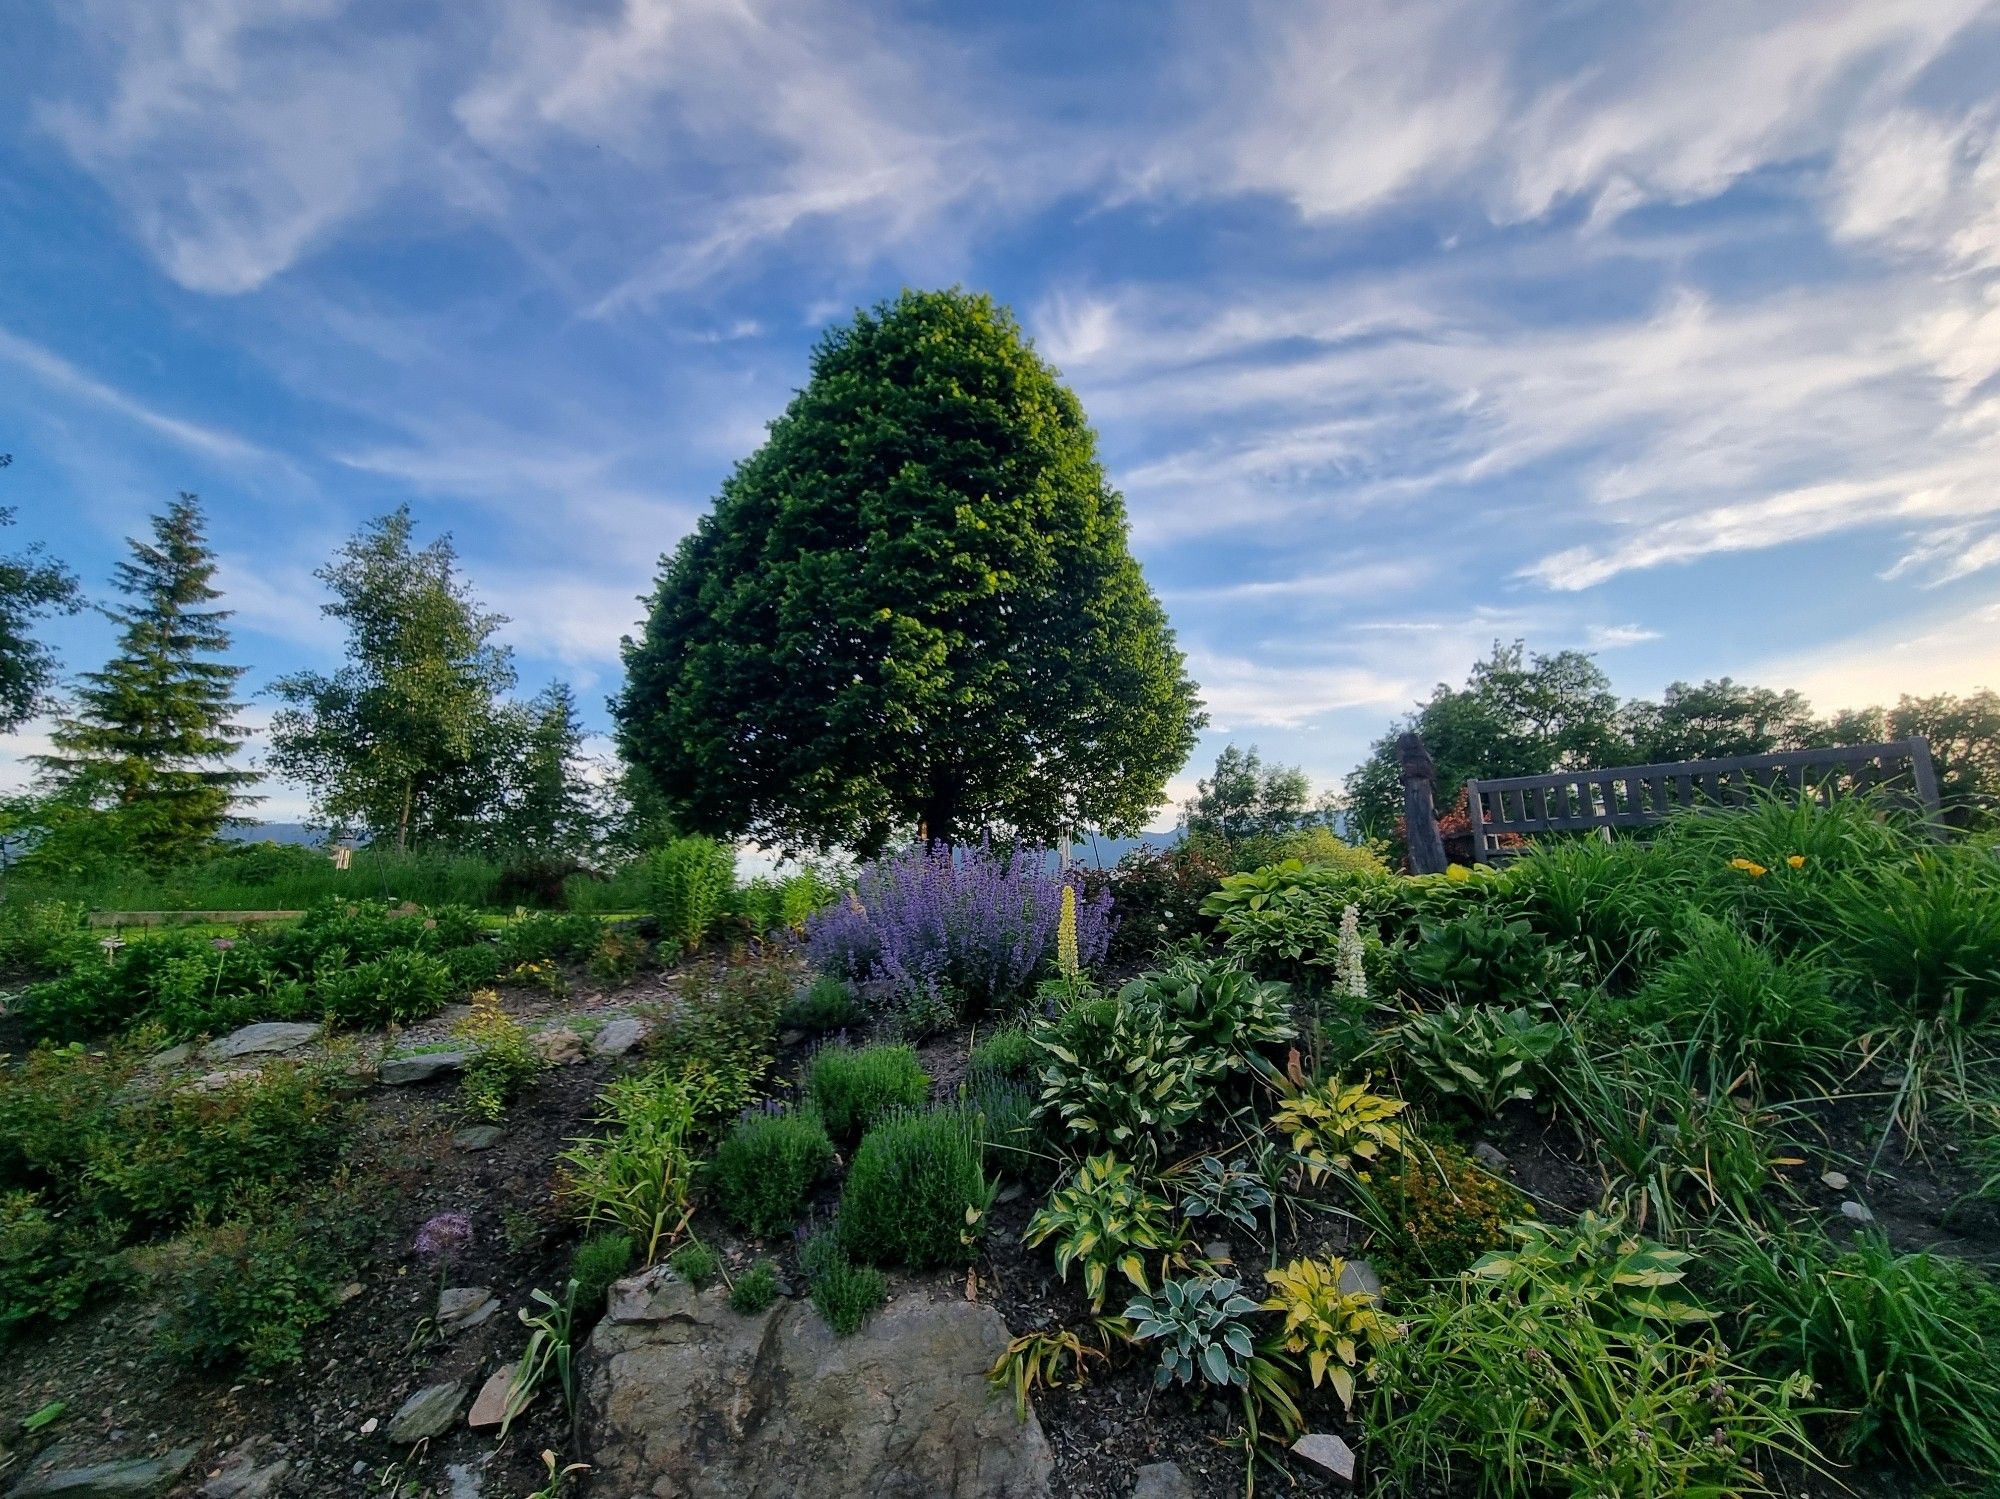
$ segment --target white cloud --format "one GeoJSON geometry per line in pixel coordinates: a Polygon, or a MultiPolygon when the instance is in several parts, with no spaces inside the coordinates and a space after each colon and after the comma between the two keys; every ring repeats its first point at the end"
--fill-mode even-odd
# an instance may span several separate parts
{"type": "Polygon", "coordinates": [[[1893,703],[1904,694],[1962,693],[1982,687],[2000,687],[2000,599],[1958,608],[1908,623],[1898,638],[1888,639],[1878,627],[1794,653],[1776,655],[1755,670],[1752,680],[1777,681],[1798,688],[1819,710],[1893,703]]]}
{"type": "Polygon", "coordinates": [[[1591,625],[1587,630],[1586,641],[1591,650],[1610,650],[1643,643],[1662,638],[1662,632],[1640,625],[1627,623],[1618,625],[1591,625]]]}

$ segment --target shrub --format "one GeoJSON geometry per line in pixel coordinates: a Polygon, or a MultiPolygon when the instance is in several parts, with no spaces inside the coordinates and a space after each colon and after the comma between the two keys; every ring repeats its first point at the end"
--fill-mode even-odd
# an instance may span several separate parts
{"type": "Polygon", "coordinates": [[[911,1046],[899,1044],[856,1049],[843,1046],[827,1047],[816,1054],[806,1074],[806,1089],[829,1134],[844,1145],[852,1145],[879,1119],[894,1110],[920,1108],[929,1099],[930,1081],[911,1046]]]}
{"type": "Polygon", "coordinates": [[[324,1172],[345,1149],[355,1111],[330,1069],[273,1062],[258,1073],[212,1090],[188,1083],[139,1096],[118,1108],[106,1137],[98,1142],[89,1177],[118,1215],[143,1225],[174,1228],[198,1215],[219,1218],[241,1190],[258,1184],[308,1181],[324,1172]]]}
{"type": "Polygon", "coordinates": [[[1879,1234],[1863,1236],[1844,1254],[1819,1239],[1788,1234],[1755,1238],[1740,1234],[1728,1240],[1717,1274],[1725,1295],[1742,1302],[1751,1358],[1772,1369],[1803,1368],[1821,1386],[1827,1405],[1851,1414],[1841,1425],[1842,1452],[1857,1455],[1886,1452],[1935,1477],[1954,1465],[1985,1474],[2000,1470],[2000,1371],[1993,1354],[2000,1341],[2000,1290],[1964,1262],[1926,1253],[1897,1253],[1879,1234]]]}
{"type": "Polygon", "coordinates": [[[604,931],[603,924],[594,916],[578,913],[560,914],[545,912],[531,912],[517,917],[501,928],[499,946],[504,965],[515,966],[530,963],[576,962],[586,959],[598,946],[604,931]]]}
{"type": "Polygon", "coordinates": [[[988,1080],[1027,1080],[1033,1076],[1041,1060],[1041,1052],[1026,1029],[1019,1026],[1007,1026],[991,1033],[972,1050],[967,1077],[976,1084],[988,1080]]]}
{"type": "Polygon", "coordinates": [[[628,983],[637,973],[645,958],[647,950],[645,941],[633,931],[614,926],[603,926],[588,957],[587,970],[591,978],[602,984],[616,986],[628,983]]]}
{"type": "Polygon", "coordinates": [[[651,1039],[649,1053],[666,1066],[685,1073],[700,1073],[712,1080],[709,1101],[717,1115],[729,1117],[754,1101],[772,1059],[781,1011],[795,983],[795,971],[779,961],[701,963],[682,974],[677,1008],[651,1039]]]}
{"type": "Polygon", "coordinates": [[[392,1023],[407,1024],[430,1017],[445,1006],[457,991],[455,975],[443,960],[427,952],[406,948],[387,951],[381,957],[323,975],[317,983],[317,998],[328,1014],[338,1022],[361,1028],[379,1028],[392,1023]]]}
{"type": "Polygon", "coordinates": [[[662,944],[690,953],[699,947],[723,912],[735,880],[735,859],[732,851],[715,840],[698,836],[677,837],[653,853],[649,867],[653,913],[659,918],[662,944]]]}
{"type": "Polygon", "coordinates": [[[1157,1343],[1159,1361],[1155,1373],[1155,1386],[1163,1388],[1171,1382],[1193,1383],[1198,1376],[1216,1386],[1247,1388],[1256,1346],[1246,1317],[1260,1310],[1259,1303],[1241,1294],[1240,1282],[1224,1277],[1200,1276],[1165,1282],[1157,1293],[1143,1293],[1130,1301],[1123,1313],[1137,1341],[1157,1343]]]}
{"type": "Polygon", "coordinates": [[[1116,1270],[1138,1291],[1150,1291],[1145,1259],[1148,1254],[1174,1255],[1180,1243],[1168,1201],[1147,1189],[1135,1167],[1108,1153],[1087,1158],[1029,1222],[1022,1242],[1032,1248],[1055,1238],[1054,1260],[1059,1276],[1066,1280],[1072,1266],[1082,1266],[1085,1291],[1094,1312],[1103,1310],[1111,1271],[1116,1270]]]}
{"type": "Polygon", "coordinates": [[[569,1278],[574,1285],[572,1303],[575,1314],[586,1318],[595,1316],[604,1307],[610,1286],[630,1273],[637,1249],[631,1235],[621,1232],[601,1232],[584,1238],[573,1251],[569,1278]]]}
{"type": "Polygon", "coordinates": [[[22,1328],[42,1320],[63,1321],[85,1306],[98,1289],[116,1278],[117,1272],[111,1257],[117,1247],[114,1228],[92,1215],[72,1213],[58,1218],[33,1192],[0,1189],[0,1348],[22,1328]]]}
{"type": "MultiPolygon", "coordinates": [[[[864,866],[850,895],[815,915],[807,924],[807,949],[815,967],[876,987],[898,1006],[942,999],[963,1001],[975,1014],[1026,994],[1040,970],[1052,961],[1063,888],[1082,884],[1081,875],[1055,871],[1041,850],[1018,849],[1003,858],[983,847],[953,851],[917,847],[864,866]]],[[[1108,892],[1077,902],[1078,957],[1086,968],[1102,960],[1111,930],[1108,892]]]]}
{"type": "Polygon", "coordinates": [[[87,960],[95,946],[84,932],[88,906],[80,901],[17,899],[0,900],[0,972],[51,970],[79,959],[87,960]]]}
{"type": "Polygon", "coordinates": [[[989,1169],[1021,1177],[1037,1178],[1053,1160],[1036,1116],[1037,1096],[1030,1086],[993,1073],[973,1073],[962,1093],[962,1107],[978,1117],[989,1169]]]}
{"type": "MultiPolygon", "coordinates": [[[[1593,1293],[1558,1252],[1553,1272],[1523,1264],[1492,1275],[1462,1277],[1401,1309],[1406,1335],[1380,1350],[1384,1371],[1369,1426],[1389,1479],[1399,1491],[1443,1487],[1503,1499],[1522,1494],[1619,1495],[1623,1499],[1767,1494],[1778,1466],[1811,1460],[1799,1406],[1809,1382],[1767,1380],[1732,1360],[1714,1336],[1631,1316],[1624,1302],[1593,1293]]],[[[1656,1272],[1669,1287],[1683,1274],[1673,1267],[1656,1272]]]]}
{"type": "Polygon", "coordinates": [[[470,1013],[458,1028],[458,1034],[474,1048],[461,1078],[461,1097],[469,1113],[491,1122],[500,1119],[519,1092],[543,1070],[545,1063],[525,1029],[503,1011],[498,994],[490,988],[473,993],[470,1013]]]}
{"type": "Polygon", "coordinates": [[[1400,1052],[1423,1082],[1440,1097],[1465,1103],[1480,1116],[1490,1118],[1509,1102],[1532,1100],[1546,1079],[1548,1066],[1565,1034],[1561,1025],[1537,1018],[1524,1008],[1504,1009],[1495,1005],[1462,1006],[1448,1002],[1438,1010],[1418,1014],[1396,1032],[1400,1052]]]}
{"type": "Polygon", "coordinates": [[[872,1267],[854,1265],[833,1232],[819,1232],[806,1241],[800,1256],[816,1307],[836,1337],[846,1337],[859,1329],[886,1301],[887,1291],[885,1277],[872,1267]]]}
{"type": "Polygon", "coordinates": [[[788,1002],[782,1014],[782,1025],[811,1033],[823,1034],[841,1031],[857,1026],[866,1018],[866,1012],[849,981],[832,974],[821,974],[801,993],[788,1002]]]}
{"type": "Polygon", "coordinates": [[[1087,898],[1107,890],[1118,917],[1106,951],[1106,961],[1115,966],[1144,962],[1175,945],[1193,940],[1206,944],[1215,936],[1215,920],[1201,911],[1202,904],[1230,872],[1229,866],[1207,849],[1183,843],[1161,851],[1145,845],[1126,854],[1110,872],[1091,871],[1085,874],[1084,887],[1087,898]]]}
{"type": "Polygon", "coordinates": [[[917,1269],[970,1263],[977,1256],[992,1192],[983,1171],[983,1151],[976,1120],[959,1112],[894,1114],[871,1127],[855,1154],[842,1195],[839,1220],[841,1245],[858,1258],[876,1264],[905,1263],[917,1269]]]}
{"type": "Polygon", "coordinates": [[[1823,973],[1803,961],[1786,962],[1749,940],[1735,924],[1692,911],[1684,914],[1681,932],[1686,948],[1655,970],[1623,1009],[1626,1017],[1692,1049],[1703,1062],[1698,1079],[1708,1092],[1724,1092],[1748,1079],[1761,1092],[1825,1082],[1836,1069],[1839,1051],[1852,1031],[1851,1012],[1831,998],[1823,973]]]}
{"type": "Polygon", "coordinates": [[[676,1275],[697,1288],[702,1288],[713,1282],[721,1272],[721,1260],[715,1251],[705,1244],[692,1239],[674,1251],[668,1260],[669,1267],[676,1275]]]}
{"type": "Polygon", "coordinates": [[[733,1223],[758,1237],[769,1237],[789,1230],[802,1214],[811,1191],[833,1164],[834,1149],[818,1116],[812,1113],[764,1113],[749,1114],[723,1139],[706,1171],[714,1201],[733,1223]]]}
{"type": "Polygon", "coordinates": [[[737,1278],[728,1295],[729,1305],[739,1312],[752,1315],[762,1312],[776,1301],[781,1291],[775,1267],[770,1261],[759,1261],[753,1268],[737,1278]]]}
{"type": "Polygon", "coordinates": [[[1481,1256],[1507,1242],[1507,1225],[1533,1210],[1519,1192],[1484,1169],[1454,1144],[1413,1145],[1390,1167],[1370,1171],[1361,1196],[1361,1212],[1384,1238],[1383,1267],[1393,1278],[1408,1282],[1453,1276],[1473,1265],[1481,1256]]]}

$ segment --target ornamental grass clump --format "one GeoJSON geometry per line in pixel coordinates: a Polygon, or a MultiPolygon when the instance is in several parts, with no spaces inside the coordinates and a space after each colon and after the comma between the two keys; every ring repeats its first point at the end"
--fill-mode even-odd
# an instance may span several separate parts
{"type": "Polygon", "coordinates": [[[1037,976],[1055,969],[1064,890],[1072,890],[1076,927],[1075,961],[1080,970],[1101,961],[1111,935],[1110,892],[1081,893],[1080,876],[1055,870],[1041,849],[1019,848],[1002,857],[983,845],[959,850],[915,847],[864,866],[850,895],[814,915],[806,925],[806,949],[816,968],[861,982],[896,1006],[951,1001],[973,1014],[1028,994],[1037,976]]]}

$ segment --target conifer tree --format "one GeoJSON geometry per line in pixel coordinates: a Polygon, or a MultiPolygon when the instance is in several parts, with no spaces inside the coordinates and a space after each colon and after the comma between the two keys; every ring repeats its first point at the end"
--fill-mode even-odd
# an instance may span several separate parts
{"type": "Polygon", "coordinates": [[[187,858],[213,840],[258,776],[229,764],[248,731],[235,723],[235,687],[245,668],[222,659],[230,649],[226,610],[205,607],[221,595],[212,584],[216,563],[205,537],[198,498],[184,491],[152,524],[152,540],[128,539],[131,556],[114,570],[115,589],[129,602],[102,610],[120,629],[117,652],[103,668],[78,679],[74,712],[58,719],[51,735],[55,751],[38,762],[60,791],[82,795],[117,817],[126,846],[147,863],[166,864],[187,858]]]}

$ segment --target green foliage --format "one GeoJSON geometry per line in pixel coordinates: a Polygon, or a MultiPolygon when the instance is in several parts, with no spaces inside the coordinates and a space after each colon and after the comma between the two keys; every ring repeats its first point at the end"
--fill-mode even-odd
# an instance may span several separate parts
{"type": "Polygon", "coordinates": [[[726,902],[726,909],[753,935],[801,931],[810,916],[839,897],[839,884],[810,865],[800,870],[780,879],[762,875],[735,889],[726,902]]]}
{"type": "Polygon", "coordinates": [[[1769,1369],[1803,1368],[1821,1387],[1827,1405],[1846,1413],[1840,1429],[1843,1454],[1858,1456],[1886,1453],[1929,1475],[1942,1476],[1955,1465],[1983,1475],[2000,1471],[2000,1368],[1993,1355],[2000,1342],[2000,1290],[1969,1264],[1930,1253],[1899,1253],[1877,1234],[1861,1236],[1847,1252],[1838,1252],[1818,1237],[1733,1235],[1722,1247],[1717,1272],[1724,1293],[1740,1303],[1748,1332],[1746,1357],[1769,1369]]]}
{"type": "Polygon", "coordinates": [[[117,1247],[116,1229],[97,1218],[73,1213],[58,1217],[33,1192],[0,1188],[0,1348],[22,1328],[42,1320],[61,1321],[73,1315],[119,1275],[112,1257],[117,1247]]]}
{"type": "Polygon", "coordinates": [[[611,1127],[606,1133],[582,1139],[561,1155],[564,1194],[582,1213],[586,1227],[608,1222],[630,1234],[641,1251],[641,1264],[652,1265],[663,1249],[683,1232],[695,1209],[694,1184],[697,1163],[692,1142],[702,1101],[695,1081],[658,1070],[612,1083],[601,1096],[604,1109],[599,1122],[611,1127]]]}
{"type": "Polygon", "coordinates": [[[866,1011],[851,983],[835,975],[821,974],[801,993],[787,1003],[781,1022],[787,1027],[817,1034],[828,1034],[860,1025],[866,1019],[866,1011]]]}
{"type": "Polygon", "coordinates": [[[56,900],[0,899],[0,971],[46,971],[94,955],[95,947],[84,931],[87,909],[82,903],[56,900]]]}
{"type": "Polygon", "coordinates": [[[1475,1004],[1515,1004],[1554,999],[1570,976],[1565,956],[1537,935],[1528,920],[1491,909],[1476,909],[1442,921],[1422,923],[1420,941],[1407,957],[1407,971],[1415,985],[1426,992],[1475,1004]]]}
{"type": "Polygon", "coordinates": [[[234,723],[234,689],[245,668],[217,660],[229,650],[228,611],[203,608],[221,595],[211,584],[217,562],[204,537],[197,497],[183,492],[152,524],[152,541],[129,540],[131,559],[117,564],[114,583],[129,602],[106,613],[119,628],[118,650],[104,668],[83,674],[75,689],[76,711],[56,717],[50,736],[54,751],[37,762],[59,790],[84,797],[93,808],[115,809],[127,845],[139,862],[156,867],[180,862],[214,839],[256,773],[226,766],[248,731],[234,723]]]}
{"type": "Polygon", "coordinates": [[[1828,954],[1859,992],[1883,1014],[1894,1017],[1946,1018],[1956,1029],[1972,1030],[2000,1018],[2000,881],[1992,861],[1966,849],[1924,853],[1863,874],[1850,873],[1836,879],[1827,892],[1828,954]]]}
{"type": "Polygon", "coordinates": [[[820,1232],[807,1240],[800,1254],[814,1304],[836,1337],[847,1337],[857,1330],[886,1302],[887,1286],[882,1273],[872,1267],[855,1265],[833,1232],[820,1232]]]}
{"type": "Polygon", "coordinates": [[[1506,1286],[1510,1292],[1553,1307],[1578,1307],[1608,1326],[1693,1324],[1709,1321],[1710,1313],[1690,1298],[1683,1286],[1691,1256],[1629,1231],[1621,1217],[1586,1211],[1571,1224],[1563,1227],[1521,1220],[1507,1226],[1514,1247],[1487,1252],[1472,1268],[1473,1278],[1506,1286]]]}
{"type": "Polygon", "coordinates": [[[1186,1037],[1191,1048],[1220,1054],[1231,1069],[1242,1070],[1254,1054],[1290,1042],[1298,1035],[1290,1016],[1290,994],[1286,985],[1260,981],[1241,969],[1222,962],[1184,960],[1134,978],[1119,992],[1119,1004],[1134,1011],[1155,1010],[1167,1030],[1186,1037]]]}
{"type": "Polygon", "coordinates": [[[1033,1077],[1042,1055],[1028,1031],[1019,1025],[1010,1025],[994,1031],[976,1045],[971,1054],[967,1077],[975,1084],[987,1080],[1026,1080],[1033,1077]]]}
{"type": "Polygon", "coordinates": [[[876,1264],[904,1263],[915,1269],[972,1263],[978,1254],[993,1190],[983,1172],[983,1147],[976,1117],[955,1111],[896,1113],[870,1127],[852,1161],[841,1198],[839,1224],[841,1245],[859,1259],[876,1264]]]}
{"type": "Polygon", "coordinates": [[[1395,1036],[1403,1058],[1430,1089],[1442,1098],[1461,1101],[1482,1117],[1492,1118],[1506,1103],[1534,1099],[1566,1034],[1558,1022],[1538,1018],[1526,1008],[1505,1009],[1491,1004],[1464,1006],[1450,1001],[1437,1010],[1421,1012],[1400,1027],[1395,1036]]]}
{"type": "Polygon", "coordinates": [[[1347,1172],[1366,1168],[1404,1148],[1402,1129],[1392,1121],[1408,1107],[1402,1100],[1369,1092],[1366,1080],[1351,1085],[1331,1077],[1315,1084],[1294,1084],[1270,1119],[1273,1130],[1289,1139],[1295,1158],[1309,1181],[1318,1182],[1336,1170],[1347,1172]]]}
{"type": "MultiPolygon", "coordinates": [[[[10,732],[38,711],[57,679],[60,664],[52,651],[31,633],[37,621],[51,614],[74,614],[84,606],[84,597],[75,575],[58,562],[46,559],[39,544],[23,551],[0,555],[0,732],[10,732]]],[[[0,507],[0,528],[14,524],[14,507],[0,507]]],[[[0,454],[0,467],[11,465],[12,454],[0,454]]]]}
{"type": "Polygon", "coordinates": [[[1109,1362],[1105,1350],[1087,1345],[1074,1330],[1060,1329],[1050,1332],[1025,1334],[1012,1340],[988,1372],[987,1380],[991,1389],[1013,1393],[1019,1419],[1026,1422],[1031,1392],[1041,1388],[1082,1389],[1087,1381],[1089,1361],[1109,1362]]]}
{"type": "Polygon", "coordinates": [[[1622,1011],[1625,1019],[1649,1027],[1700,1054],[1700,1080],[1707,1092],[1726,1092],[1747,1082],[1759,1093],[1792,1096],[1803,1086],[1827,1083],[1836,1073],[1839,1052],[1855,1029],[1852,1012],[1831,997],[1823,971],[1805,960],[1784,961],[1746,937],[1737,925],[1691,910],[1684,914],[1680,934],[1686,948],[1653,971],[1622,1011]]]}
{"type": "Polygon", "coordinates": [[[325,1012],[337,1021],[360,1028],[378,1029],[391,1023],[408,1024],[430,1017],[444,1007],[458,990],[456,977],[445,960],[426,952],[406,948],[393,950],[374,960],[326,974],[317,986],[317,997],[325,1012]]]}
{"type": "Polygon", "coordinates": [[[706,1117],[733,1114],[755,1101],[773,1057],[780,1014],[797,981],[796,969],[780,961],[731,961],[690,966],[681,976],[678,1005],[651,1038],[649,1053],[665,1066],[707,1079],[706,1117]]]}
{"type": "Polygon", "coordinates": [[[461,1077],[461,1096],[469,1113],[490,1123],[500,1119],[519,1092],[547,1066],[525,1029],[502,1010],[498,995],[490,989],[473,993],[469,1017],[458,1027],[458,1034],[474,1048],[461,1077]]]}
{"type": "Polygon", "coordinates": [[[815,1054],[806,1074],[806,1090],[833,1140],[851,1146],[882,1117],[896,1110],[921,1108],[928,1099],[931,1079],[918,1062],[914,1047],[900,1044],[862,1048],[830,1046],[815,1054]]]}
{"type": "Polygon", "coordinates": [[[587,971],[593,980],[611,987],[620,987],[630,982],[637,974],[647,955],[647,943],[635,933],[612,926],[605,926],[600,931],[587,959],[587,971]]]}
{"type": "Polygon", "coordinates": [[[1214,1385],[1247,1388],[1256,1345],[1246,1317],[1260,1310],[1259,1303],[1241,1294],[1241,1282],[1225,1277],[1201,1276],[1166,1281],[1158,1292],[1136,1295],[1123,1311],[1137,1341],[1158,1343],[1157,1388],[1175,1382],[1190,1384],[1198,1377],[1214,1385]]]}
{"type": "Polygon", "coordinates": [[[1576,955],[1587,975],[1597,982],[1628,988],[1648,967],[1672,934],[1678,914],[1693,894],[1696,884],[1677,861],[1661,857],[1643,843],[1629,838],[1608,844],[1593,838],[1539,843],[1507,867],[1507,890],[1512,902],[1547,946],[1576,955]]]}
{"type": "Polygon", "coordinates": [[[1022,1241],[1031,1248],[1055,1239],[1054,1260],[1059,1275],[1066,1280],[1072,1266],[1082,1266],[1085,1291],[1094,1312],[1104,1309],[1110,1273],[1115,1270],[1142,1293],[1150,1289],[1146,1267],[1148,1254],[1173,1255],[1180,1243],[1168,1201],[1148,1189],[1133,1166],[1107,1153],[1086,1158],[1031,1219],[1022,1241]]]}
{"type": "Polygon", "coordinates": [[[729,1305],[739,1312],[749,1315],[760,1313],[766,1309],[778,1298],[780,1291],[776,1270],[771,1261],[760,1261],[750,1270],[738,1277],[730,1289],[728,1297],[729,1305]]]}
{"type": "Polygon", "coordinates": [[[188,1083],[141,1093],[115,1105],[104,1136],[94,1144],[87,1185],[111,1213],[137,1225],[170,1229],[197,1218],[221,1216],[241,1190],[260,1184],[308,1181],[326,1171],[344,1150],[355,1112],[331,1068],[298,1066],[278,1061],[243,1079],[210,1089],[188,1083]]]}
{"type": "MultiPolygon", "coordinates": [[[[592,1318],[604,1307],[609,1288],[633,1269],[637,1246],[629,1233],[606,1231],[588,1236],[578,1244],[572,1255],[569,1279],[574,1288],[570,1302],[578,1316],[592,1318]]],[[[691,1243],[682,1248],[670,1262],[680,1274],[679,1256],[698,1246],[691,1243]]]]}
{"type": "Polygon", "coordinates": [[[1089,899],[1105,884],[1112,892],[1117,919],[1105,958],[1114,970],[1146,962],[1182,942],[1198,941],[1206,946],[1215,933],[1215,919],[1203,913],[1203,904],[1230,872],[1230,865],[1217,850],[1189,845],[1185,840],[1163,851],[1144,845],[1124,855],[1110,872],[1085,871],[1084,896],[1089,899]]]}
{"type": "Polygon", "coordinates": [[[514,967],[526,963],[582,961],[597,951],[605,932],[603,925],[595,916],[579,913],[530,912],[506,924],[499,932],[499,951],[503,966],[514,967]]]}
{"type": "MultiPolygon", "coordinates": [[[[1621,1499],[1714,1498],[1768,1494],[1779,1466],[1812,1459],[1801,1421],[1808,1381],[1765,1379],[1733,1361],[1715,1336],[1685,1323],[1632,1318],[1625,1288],[1601,1274],[1576,1275],[1567,1255],[1551,1251],[1548,1268],[1519,1261],[1505,1273],[1461,1277],[1398,1310],[1407,1334],[1380,1351],[1384,1370],[1369,1425],[1388,1480],[1401,1489],[1443,1487],[1503,1499],[1522,1494],[1619,1495],[1621,1499]]],[[[1655,1290],[1677,1284],[1681,1269],[1660,1263],[1654,1250],[1655,1290]]]]}
{"type": "Polygon", "coordinates": [[[668,1257],[668,1265],[674,1273],[695,1287],[702,1288],[713,1282],[721,1273],[721,1258],[711,1247],[691,1238],[668,1257]]]}
{"type": "Polygon", "coordinates": [[[829,332],[813,354],[811,378],[662,570],[643,637],[626,648],[627,687],[615,705],[623,754],[645,768],[688,828],[792,846],[848,846],[869,855],[915,823],[947,843],[967,826],[993,822],[1047,843],[1076,826],[1128,832],[1157,804],[1165,779],[1184,762],[1202,716],[1170,628],[1127,549],[1124,504],[1106,482],[1081,408],[1002,310],[982,295],[909,291],[829,332]]]}
{"type": "Polygon", "coordinates": [[[649,862],[652,910],[659,920],[663,945],[684,952],[697,950],[723,913],[735,881],[735,859],[731,850],[714,839],[696,836],[675,838],[652,854],[649,862]]]}
{"type": "Polygon", "coordinates": [[[733,1223],[758,1237],[769,1237],[789,1231],[803,1213],[812,1189],[834,1164],[834,1148],[818,1116],[813,1113],[766,1113],[754,1113],[741,1120],[722,1141],[707,1169],[707,1183],[714,1202],[733,1223]]]}

